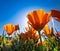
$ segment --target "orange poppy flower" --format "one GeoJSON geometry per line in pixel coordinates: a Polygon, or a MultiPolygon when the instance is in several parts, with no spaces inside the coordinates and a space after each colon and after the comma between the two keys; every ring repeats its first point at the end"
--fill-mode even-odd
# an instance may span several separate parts
{"type": "Polygon", "coordinates": [[[17,34],[19,38],[23,40],[23,41],[27,40],[27,34],[25,33],[19,33],[21,34],[17,34]]]}
{"type": "Polygon", "coordinates": [[[40,35],[36,34],[36,30],[34,30],[31,26],[30,29],[26,27],[26,31],[27,32],[23,33],[17,35],[22,38],[24,41],[28,39],[29,38],[34,38],[32,39],[36,40],[40,37],[38,36],[40,35]]]}
{"type": "Polygon", "coordinates": [[[52,34],[52,29],[49,28],[47,24],[43,29],[44,32],[42,33],[48,36],[52,34]]]}
{"type": "Polygon", "coordinates": [[[28,33],[28,31],[32,34],[36,33],[36,30],[31,26],[29,27],[25,27],[25,29],[28,33]]]}
{"type": "Polygon", "coordinates": [[[37,48],[38,47],[42,44],[41,43],[39,40],[36,44],[37,48]]]}
{"type": "Polygon", "coordinates": [[[56,33],[55,37],[57,38],[60,37],[60,32],[56,32],[55,35],[56,33]]]}
{"type": "Polygon", "coordinates": [[[5,26],[4,24],[4,30],[8,33],[6,34],[10,35],[14,32],[14,28],[12,24],[6,24],[5,26]]]}
{"type": "Polygon", "coordinates": [[[12,43],[15,41],[12,39],[7,42],[12,43]]]}
{"type": "MultiPolygon", "coordinates": [[[[36,45],[38,48],[41,44],[41,43],[39,40],[36,44],[36,45]]],[[[45,39],[43,42],[42,40],[42,44],[45,45],[47,44],[47,41],[45,39]]]]}
{"type": "Polygon", "coordinates": [[[15,31],[18,30],[19,30],[19,25],[17,23],[14,27],[15,31]]]}
{"type": "Polygon", "coordinates": [[[28,27],[25,27],[25,28],[27,32],[26,31],[27,36],[34,39],[38,39],[40,37],[38,36],[40,35],[36,34],[36,30],[32,27],[30,25],[29,29],[28,27]]]}
{"type": "Polygon", "coordinates": [[[51,16],[56,20],[59,22],[60,22],[60,11],[56,10],[51,10],[51,16]]]}
{"type": "Polygon", "coordinates": [[[28,24],[30,24],[34,29],[39,30],[41,29],[49,22],[50,18],[50,11],[49,13],[45,13],[42,9],[34,11],[33,11],[28,14],[27,17],[29,19],[28,24]]]}
{"type": "Polygon", "coordinates": [[[45,40],[41,42],[43,43],[41,44],[46,45],[47,43],[47,41],[45,40]]]}
{"type": "Polygon", "coordinates": [[[21,34],[16,34],[21,38],[23,38],[24,34],[25,33],[19,33],[21,34]]]}
{"type": "Polygon", "coordinates": [[[33,34],[32,36],[34,40],[38,40],[39,38],[39,34],[33,34]]]}

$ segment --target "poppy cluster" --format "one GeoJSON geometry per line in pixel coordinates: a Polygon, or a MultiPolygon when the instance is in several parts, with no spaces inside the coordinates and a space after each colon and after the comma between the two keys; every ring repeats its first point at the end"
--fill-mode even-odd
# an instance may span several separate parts
{"type": "Polygon", "coordinates": [[[26,31],[22,32],[17,33],[17,34],[15,33],[19,30],[20,31],[19,24],[14,25],[12,24],[5,24],[3,28],[9,36],[13,34],[16,36],[13,36],[13,39],[12,36],[8,42],[8,38],[7,40],[6,37],[3,36],[5,36],[3,32],[3,34],[0,39],[0,44],[1,48],[0,51],[10,51],[11,48],[11,51],[56,51],[60,50],[60,32],[57,31],[55,27],[56,33],[54,33],[54,28],[52,27],[50,28],[47,23],[50,21],[50,17],[54,18],[56,21],[60,22],[60,11],[56,10],[52,10],[49,12],[44,12],[44,10],[42,9],[38,9],[40,10],[34,10],[28,13],[27,15],[28,21],[27,20],[28,27],[24,27],[26,28],[24,30],[26,31]],[[41,31],[42,30],[44,31],[41,31]]]}

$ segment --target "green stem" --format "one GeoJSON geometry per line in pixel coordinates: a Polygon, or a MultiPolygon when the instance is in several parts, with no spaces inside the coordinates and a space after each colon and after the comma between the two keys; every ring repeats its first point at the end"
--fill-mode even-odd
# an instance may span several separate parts
{"type": "Polygon", "coordinates": [[[40,36],[40,31],[38,31],[40,40],[41,44],[41,51],[43,51],[42,39],[41,34],[40,36]]]}
{"type": "Polygon", "coordinates": [[[40,31],[38,31],[40,40],[40,41],[42,45],[42,37],[41,39],[40,31]]]}
{"type": "Polygon", "coordinates": [[[48,46],[47,44],[47,51],[49,51],[48,46]]]}
{"type": "Polygon", "coordinates": [[[9,34],[8,36],[8,42],[9,40],[9,34]]]}

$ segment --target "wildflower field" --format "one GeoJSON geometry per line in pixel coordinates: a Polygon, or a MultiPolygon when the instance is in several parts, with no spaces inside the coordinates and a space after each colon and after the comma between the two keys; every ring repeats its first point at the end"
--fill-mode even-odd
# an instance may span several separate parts
{"type": "Polygon", "coordinates": [[[27,20],[28,19],[27,23],[28,27],[23,27],[25,28],[24,31],[25,32],[20,32],[20,27],[19,26],[21,25],[17,24],[16,25],[10,24],[5,24],[3,27],[3,32],[1,36],[0,37],[0,51],[60,51],[60,32],[58,31],[57,30],[55,26],[53,21],[50,23],[52,23],[50,28],[50,25],[49,27],[47,23],[50,22],[51,18],[50,20],[51,16],[53,20],[54,19],[58,22],[60,22],[60,11],[56,10],[52,10],[48,12],[44,12],[44,10],[42,9],[38,9],[40,10],[34,10],[30,12],[26,15],[27,20]],[[54,32],[54,28],[56,32],[55,34],[54,32]],[[9,37],[6,37],[6,33],[8,36],[9,37]]]}

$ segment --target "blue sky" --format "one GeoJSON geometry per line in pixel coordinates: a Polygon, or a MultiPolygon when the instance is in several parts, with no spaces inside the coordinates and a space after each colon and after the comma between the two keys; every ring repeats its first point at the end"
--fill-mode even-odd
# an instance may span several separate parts
{"type": "MultiPolygon", "coordinates": [[[[3,28],[4,25],[10,23],[16,25],[14,24],[19,24],[20,26],[21,31],[25,28],[23,27],[27,25],[26,22],[27,20],[26,15],[27,13],[33,11],[31,10],[44,9],[44,11],[48,12],[52,9],[60,10],[60,0],[0,0],[0,36],[2,34],[3,28]]],[[[59,32],[60,30],[60,26],[57,25],[60,23],[54,20],[56,26],[58,30],[59,32]]]]}

